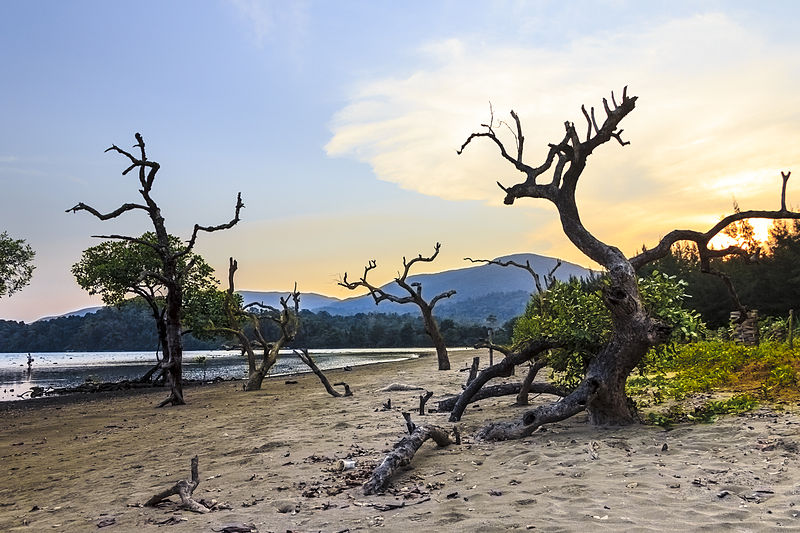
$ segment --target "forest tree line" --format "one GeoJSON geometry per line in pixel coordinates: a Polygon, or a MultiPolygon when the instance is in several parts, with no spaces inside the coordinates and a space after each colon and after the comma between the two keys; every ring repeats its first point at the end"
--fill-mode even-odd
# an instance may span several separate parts
{"type": "MultiPolygon", "coordinates": [[[[123,351],[155,351],[158,344],[158,338],[149,309],[135,301],[129,301],[120,306],[105,307],[96,312],[82,316],[62,317],[28,324],[0,319],[0,352],[123,351]]],[[[300,329],[292,346],[299,348],[377,348],[430,346],[430,340],[424,332],[421,316],[409,314],[361,313],[350,316],[332,315],[326,312],[316,313],[302,309],[300,313],[300,329]]],[[[486,337],[488,328],[484,325],[458,323],[450,319],[440,320],[440,328],[448,346],[469,346],[486,337]]],[[[222,337],[208,338],[202,335],[200,340],[189,333],[184,336],[186,350],[209,350],[230,347],[234,344],[230,339],[222,337]]],[[[276,338],[279,334],[275,324],[265,319],[261,324],[266,334],[276,338]]],[[[495,325],[495,339],[502,341],[507,340],[506,330],[495,325]]]]}

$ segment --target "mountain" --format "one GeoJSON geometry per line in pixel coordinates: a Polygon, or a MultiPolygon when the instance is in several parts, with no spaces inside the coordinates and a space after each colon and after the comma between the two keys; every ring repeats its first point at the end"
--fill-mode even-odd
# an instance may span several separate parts
{"type": "Polygon", "coordinates": [[[105,306],[94,306],[92,307],[84,308],[79,310],[73,311],[59,315],[49,316],[43,317],[37,320],[37,322],[41,321],[45,321],[57,318],[64,317],[77,316],[82,317],[88,314],[96,313],[105,306]]]}
{"type": "MultiPolygon", "coordinates": [[[[427,299],[452,289],[457,291],[455,295],[438,303],[435,309],[435,316],[440,319],[449,318],[461,323],[483,323],[489,315],[494,315],[500,324],[521,314],[535,289],[533,279],[527,271],[516,267],[505,267],[489,264],[476,265],[437,273],[413,275],[408,278],[409,283],[422,283],[423,294],[427,299]]],[[[314,312],[326,312],[332,315],[350,316],[355,314],[376,312],[385,313],[410,314],[419,312],[416,306],[396,304],[385,300],[377,307],[369,294],[342,300],[336,298],[315,293],[301,293],[300,308],[314,312]]],[[[531,267],[543,278],[557,263],[556,259],[535,254],[516,254],[495,258],[499,261],[513,261],[520,264],[530,263],[531,267]]],[[[239,291],[245,303],[260,302],[276,308],[280,308],[280,298],[288,296],[286,291],[244,291],[239,291]]],[[[567,262],[563,262],[554,275],[560,280],[567,280],[572,277],[585,277],[593,272],[589,269],[567,262]]],[[[59,316],[82,316],[98,311],[101,307],[90,307],[59,316]]],[[[402,296],[403,292],[394,281],[381,287],[388,292],[402,296]]],[[[58,316],[42,317],[39,321],[50,320],[58,316]]]]}
{"type": "MultiPolygon", "coordinates": [[[[408,283],[422,283],[423,295],[429,298],[452,289],[458,291],[451,298],[439,301],[435,309],[435,315],[440,318],[450,318],[454,320],[482,322],[492,313],[501,323],[522,313],[535,288],[532,276],[525,270],[515,267],[503,267],[491,264],[483,264],[436,273],[409,276],[408,283]]],[[[335,315],[351,315],[359,313],[379,312],[405,314],[418,312],[417,306],[383,302],[377,307],[369,294],[346,299],[316,309],[335,315]]],[[[515,254],[497,258],[498,261],[513,261],[523,265],[528,261],[532,267],[542,278],[552,270],[557,263],[557,259],[533,254],[515,254]]],[[[567,280],[572,277],[586,277],[593,271],[566,261],[553,274],[560,280],[567,280]]],[[[404,292],[394,281],[380,288],[390,293],[403,296],[404,292]]]]}
{"type": "MultiPolygon", "coordinates": [[[[236,292],[241,295],[245,305],[250,303],[257,302],[280,309],[280,298],[289,295],[288,291],[283,292],[279,291],[247,291],[241,290],[236,292]]],[[[340,301],[339,299],[315,293],[301,293],[300,298],[300,308],[311,311],[315,311],[322,307],[328,306],[340,301]]]]}

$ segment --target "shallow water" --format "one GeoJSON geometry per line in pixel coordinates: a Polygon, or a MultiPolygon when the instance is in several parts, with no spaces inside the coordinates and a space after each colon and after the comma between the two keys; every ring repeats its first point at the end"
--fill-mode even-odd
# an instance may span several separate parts
{"type": "MultiPolygon", "coordinates": [[[[33,360],[28,371],[28,353],[0,353],[0,401],[27,399],[32,387],[57,388],[77,386],[88,381],[103,382],[138,379],[155,364],[155,354],[151,352],[51,352],[51,353],[30,353],[33,360]]],[[[184,367],[183,374],[186,379],[201,379],[210,380],[217,377],[243,379],[247,376],[246,361],[239,351],[184,351],[184,367]],[[197,357],[206,357],[205,366],[198,362],[197,357]]],[[[356,349],[312,350],[311,355],[322,370],[415,358],[423,354],[433,353],[434,349],[422,348],[391,348],[387,349],[356,349]]],[[[283,375],[309,371],[308,367],[289,350],[281,353],[269,375],[283,375]]]]}

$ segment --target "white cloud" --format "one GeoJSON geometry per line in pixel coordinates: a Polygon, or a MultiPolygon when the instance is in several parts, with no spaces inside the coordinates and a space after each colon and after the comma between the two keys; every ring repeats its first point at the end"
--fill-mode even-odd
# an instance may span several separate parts
{"type": "Polygon", "coordinates": [[[602,98],[626,84],[640,97],[635,111],[623,121],[624,137],[633,143],[625,148],[611,142],[594,153],[579,189],[581,208],[599,234],[625,232],[628,239],[652,239],[657,234],[729,211],[734,194],[743,208],[772,207],[779,192],[779,171],[800,164],[800,108],[796,90],[800,69],[799,51],[778,47],[722,14],[710,14],[672,21],[630,33],[583,38],[557,50],[516,47],[475,46],[454,39],[424,45],[419,53],[431,66],[402,77],[369,80],[361,83],[349,102],[332,120],[333,135],[326,148],[329,155],[352,157],[370,164],[377,177],[407,189],[452,200],[481,200],[499,204],[503,195],[493,182],[516,183],[522,176],[500,158],[496,148],[488,142],[473,143],[461,157],[455,153],[468,134],[489,119],[489,100],[497,118],[507,119],[511,107],[519,113],[525,129],[526,161],[538,166],[546,152],[546,145],[563,137],[563,120],[573,120],[584,132],[580,104],[594,105],[602,115],[602,98]]]}

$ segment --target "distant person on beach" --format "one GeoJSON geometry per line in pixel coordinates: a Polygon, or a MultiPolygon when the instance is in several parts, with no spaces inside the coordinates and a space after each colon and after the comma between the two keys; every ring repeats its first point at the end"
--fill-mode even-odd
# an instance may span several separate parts
{"type": "Polygon", "coordinates": [[[31,355],[32,354],[28,353],[27,362],[27,371],[28,375],[30,375],[32,371],[32,364],[34,360],[31,355]]]}

